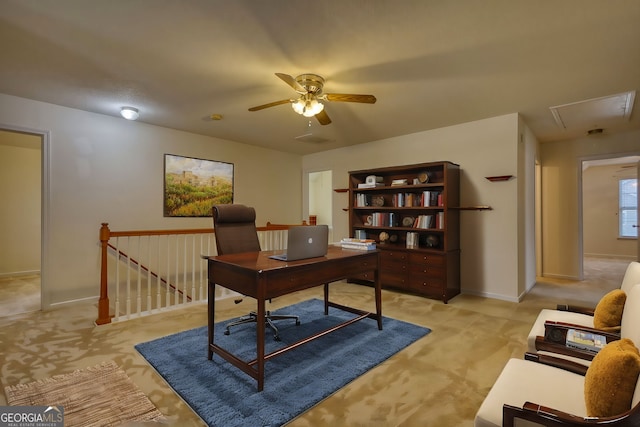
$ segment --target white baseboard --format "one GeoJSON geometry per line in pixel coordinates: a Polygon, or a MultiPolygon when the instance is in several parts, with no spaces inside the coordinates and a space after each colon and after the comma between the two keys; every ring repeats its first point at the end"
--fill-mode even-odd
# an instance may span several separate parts
{"type": "Polygon", "coordinates": [[[21,277],[34,275],[38,275],[40,274],[40,270],[32,270],[30,271],[13,272],[7,273],[0,273],[0,279],[14,277],[21,277]]]}
{"type": "Polygon", "coordinates": [[[623,260],[631,262],[632,261],[636,261],[636,257],[632,255],[628,255],[606,254],[584,253],[585,258],[586,257],[595,258],[599,258],[617,260],[623,260]]]}
{"type": "Polygon", "coordinates": [[[516,303],[520,302],[520,298],[507,297],[503,295],[486,292],[482,292],[464,289],[461,293],[465,294],[494,299],[510,302],[514,302],[516,303]]]}

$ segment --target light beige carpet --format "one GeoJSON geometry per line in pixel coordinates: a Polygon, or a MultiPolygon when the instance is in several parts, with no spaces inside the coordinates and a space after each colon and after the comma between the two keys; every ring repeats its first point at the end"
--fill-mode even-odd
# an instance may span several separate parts
{"type": "Polygon", "coordinates": [[[116,426],[131,421],[161,421],[163,416],[145,395],[116,363],[109,361],[92,367],[28,383],[9,386],[5,387],[8,404],[15,406],[63,406],[65,426],[116,426]]]}

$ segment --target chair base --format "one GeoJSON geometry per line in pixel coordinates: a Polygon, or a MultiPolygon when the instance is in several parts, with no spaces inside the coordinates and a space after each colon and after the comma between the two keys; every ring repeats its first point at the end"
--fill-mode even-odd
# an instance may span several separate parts
{"type": "MultiPolygon", "coordinates": [[[[273,321],[291,319],[295,320],[295,326],[301,325],[300,324],[299,316],[291,315],[272,315],[270,311],[266,311],[265,318],[266,325],[274,332],[274,341],[280,341],[279,333],[277,328],[273,321]]],[[[257,313],[252,311],[248,315],[244,316],[233,322],[229,323],[225,326],[225,335],[230,335],[230,327],[242,324],[251,323],[257,323],[257,313]]]]}

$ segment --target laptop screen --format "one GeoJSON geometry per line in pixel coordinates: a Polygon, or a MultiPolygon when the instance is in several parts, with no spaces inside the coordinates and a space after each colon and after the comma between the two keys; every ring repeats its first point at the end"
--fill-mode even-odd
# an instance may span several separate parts
{"type": "Polygon", "coordinates": [[[290,261],[323,256],[326,255],[328,248],[328,225],[318,225],[314,226],[295,226],[288,229],[287,249],[285,254],[272,256],[275,259],[290,261]]]}

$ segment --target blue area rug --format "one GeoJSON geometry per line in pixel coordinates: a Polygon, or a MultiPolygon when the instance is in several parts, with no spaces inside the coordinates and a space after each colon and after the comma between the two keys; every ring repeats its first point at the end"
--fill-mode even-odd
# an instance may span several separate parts
{"type": "MultiPolygon", "coordinates": [[[[367,318],[285,353],[265,362],[265,383],[263,392],[258,392],[256,381],[217,355],[210,362],[207,358],[207,327],[201,327],[134,346],[168,383],[209,426],[231,427],[236,426],[279,426],[287,422],[410,344],[429,333],[430,329],[385,317],[383,321],[383,330],[379,331],[375,320],[367,318]]],[[[274,312],[300,315],[301,325],[295,326],[295,321],[277,321],[282,341],[276,343],[267,327],[265,349],[267,353],[356,316],[341,310],[330,308],[328,317],[324,315],[323,302],[316,298],[274,312]]],[[[245,360],[255,359],[255,325],[250,324],[234,327],[228,336],[223,334],[223,324],[216,324],[214,342],[245,360]]]]}

